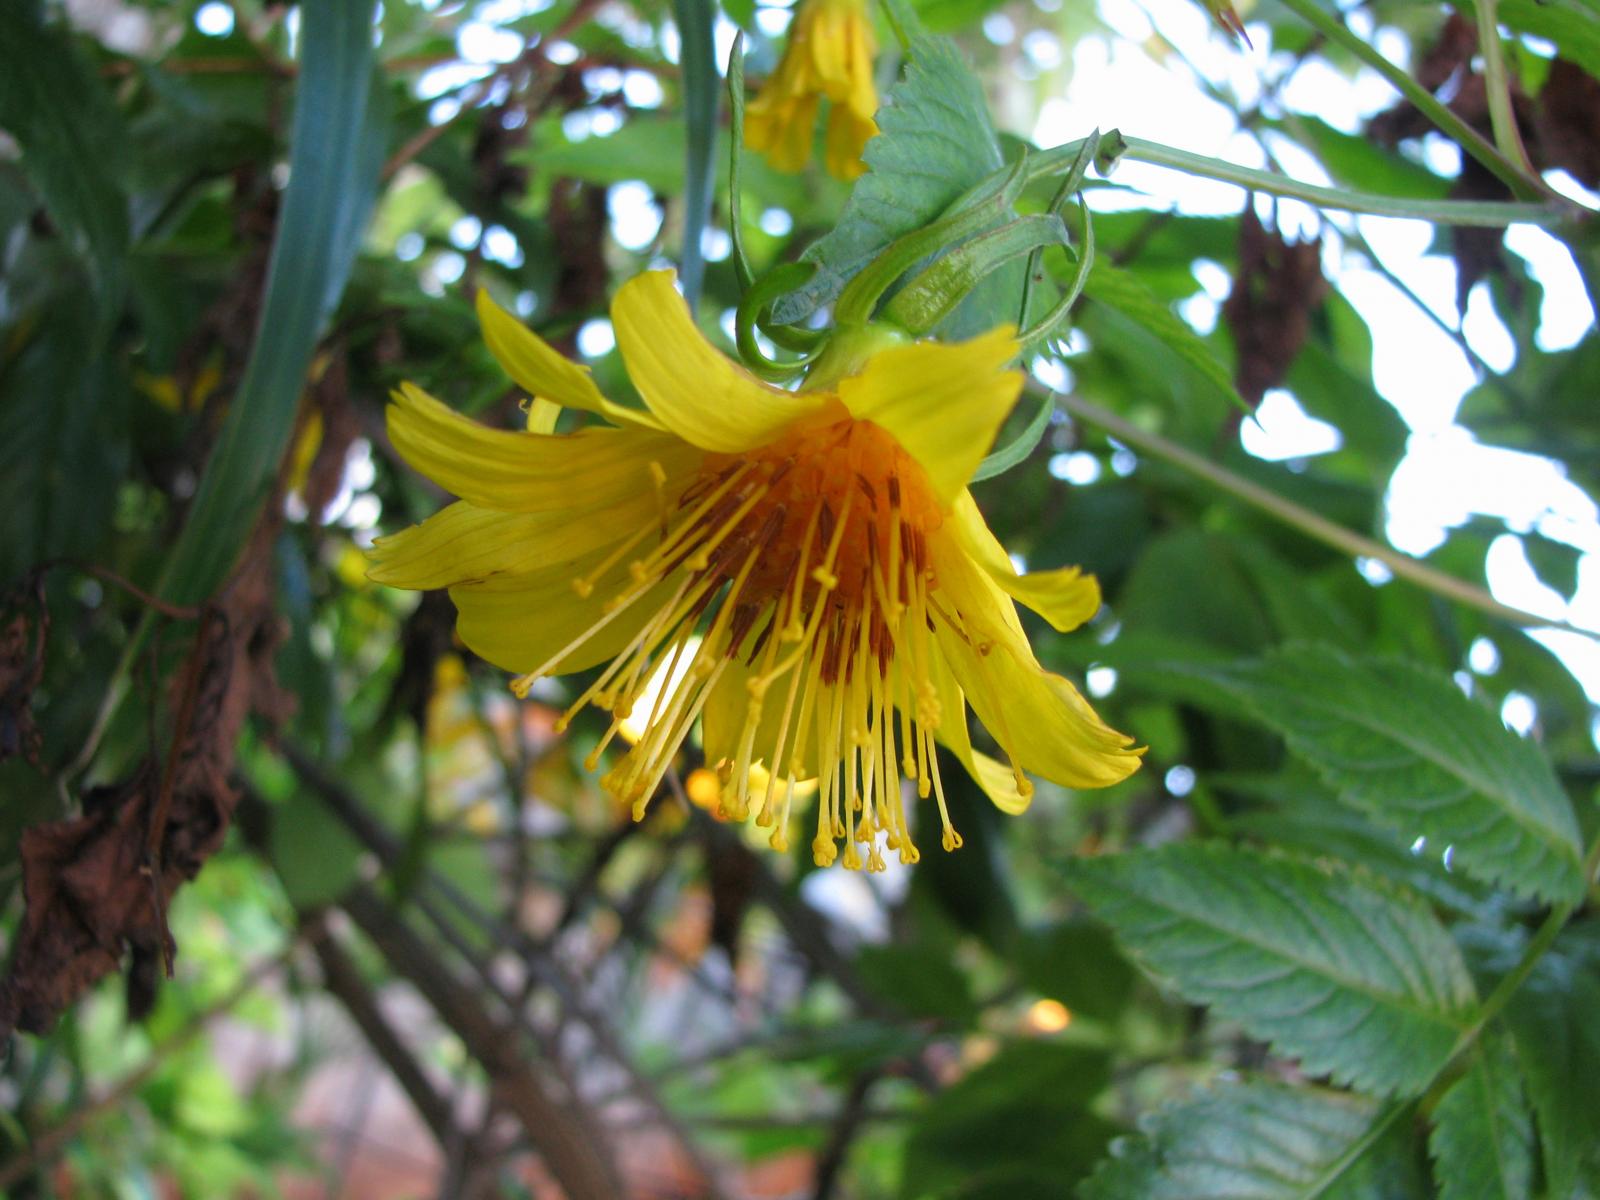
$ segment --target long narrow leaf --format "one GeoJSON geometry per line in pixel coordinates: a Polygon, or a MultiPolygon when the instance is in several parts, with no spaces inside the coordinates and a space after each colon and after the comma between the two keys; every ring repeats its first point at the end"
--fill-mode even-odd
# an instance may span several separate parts
{"type": "Polygon", "coordinates": [[[225,578],[265,498],[292,431],[296,408],[317,337],[342,292],[373,200],[384,146],[372,75],[372,5],[369,0],[331,0],[303,7],[303,58],[291,144],[290,177],[268,274],[258,334],[241,383],[199,487],[189,519],[167,564],[161,590],[177,603],[194,603],[207,595],[225,578]]]}
{"type": "Polygon", "coordinates": [[[686,298],[692,310],[697,307],[703,281],[704,265],[701,241],[710,219],[714,175],[713,158],[715,141],[719,86],[713,36],[713,6],[709,0],[675,0],[674,11],[681,35],[684,102],[688,128],[681,278],[686,298]]]}

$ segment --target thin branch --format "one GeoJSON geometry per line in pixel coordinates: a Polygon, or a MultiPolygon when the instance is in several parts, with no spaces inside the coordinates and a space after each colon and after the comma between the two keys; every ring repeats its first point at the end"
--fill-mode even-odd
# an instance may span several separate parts
{"type": "Polygon", "coordinates": [[[444,1152],[461,1139],[450,1102],[435,1088],[380,1008],[377,999],[346,952],[325,929],[311,942],[322,969],[324,989],[341,1003],[374,1052],[385,1065],[402,1088],[444,1152]]]}
{"type": "Polygon", "coordinates": [[[832,1125],[827,1143],[818,1157],[814,1180],[812,1200],[830,1200],[853,1142],[863,1128],[868,1111],[867,1103],[870,1092],[880,1077],[879,1069],[869,1069],[856,1076],[832,1125]]]}
{"type": "Polygon", "coordinates": [[[1114,413],[1077,396],[1057,394],[1057,401],[1065,411],[1197,476],[1316,539],[1349,554],[1382,562],[1395,574],[1424,589],[1520,627],[1560,630],[1600,640],[1600,631],[1582,628],[1564,621],[1545,618],[1498,601],[1484,589],[1432,567],[1383,543],[1356,533],[1223,467],[1157,434],[1142,429],[1114,413]]]}
{"type": "Polygon", "coordinates": [[[570,1200],[612,1200],[623,1193],[615,1162],[604,1151],[599,1132],[585,1117],[574,1096],[554,1097],[519,1048],[519,1042],[484,1010],[477,995],[439,962],[432,949],[368,886],[357,886],[346,895],[341,904],[397,973],[413,983],[486,1071],[497,1096],[515,1114],[570,1200]]]}

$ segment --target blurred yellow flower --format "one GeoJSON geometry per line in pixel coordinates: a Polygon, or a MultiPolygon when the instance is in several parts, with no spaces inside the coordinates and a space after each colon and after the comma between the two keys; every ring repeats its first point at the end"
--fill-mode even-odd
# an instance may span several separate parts
{"type": "Polygon", "coordinates": [[[397,587],[451,589],[461,641],[492,663],[521,674],[512,687],[524,695],[536,679],[609,663],[558,722],[558,730],[589,702],[612,713],[611,726],[590,758],[591,770],[627,720],[647,711],[638,739],[601,780],[640,817],[696,719],[702,720],[705,755],[725,780],[721,802],[737,820],[753,814],[782,850],[795,781],[819,778],[814,858],[882,868],[881,843],[910,863],[918,858],[902,802],[902,777],[938,804],[946,850],[961,845],[948,817],[934,743],[946,745],[1003,811],[1021,812],[1034,792],[1027,771],[1075,788],[1109,786],[1136,770],[1140,751],[1102,722],[1069,681],[1040,668],[1012,603],[1021,599],[1061,631],[1081,625],[1100,605],[1097,583],[1073,567],[1018,576],[965,487],[1021,391],[1014,336],[1004,328],[955,346],[880,336],[811,390],[789,392],[761,382],[713,348],[698,331],[668,271],[641,274],[620,288],[611,310],[620,352],[648,410],[625,409],[603,398],[585,368],[568,361],[479,292],[479,312],[490,349],[529,394],[610,420],[566,435],[485,429],[409,384],[396,392],[388,432],[409,463],[462,499],[423,524],[376,543],[371,578],[397,587]],[[969,702],[1009,763],[973,749],[965,716],[969,702]],[[661,670],[680,681],[641,698],[661,670]],[[755,763],[772,771],[764,788],[750,786],[755,763]]]}
{"type": "Polygon", "coordinates": [[[866,170],[861,156],[865,143],[879,131],[873,118],[879,103],[873,78],[874,33],[865,0],[799,0],[788,43],[777,68],[750,103],[745,113],[745,142],[751,149],[764,153],[775,168],[791,173],[803,169],[810,159],[817,113],[823,97],[830,101],[825,159],[828,170],[839,179],[853,180],[866,170]]]}

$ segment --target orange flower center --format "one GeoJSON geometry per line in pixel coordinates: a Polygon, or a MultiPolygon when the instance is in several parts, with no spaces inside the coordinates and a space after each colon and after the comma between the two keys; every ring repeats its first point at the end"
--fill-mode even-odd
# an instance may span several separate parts
{"type": "MultiPolygon", "coordinates": [[[[901,772],[938,798],[947,850],[961,843],[948,822],[933,747],[942,713],[934,677],[933,615],[944,617],[929,564],[928,539],[945,517],[922,468],[880,426],[833,415],[795,426],[774,442],[743,455],[707,454],[698,474],[670,501],[663,472],[651,465],[661,504],[657,523],[630,536],[574,586],[580,595],[603,594],[596,623],[575,646],[642,601],[650,611],[631,641],[563,716],[560,728],[591,701],[613,712],[612,726],[590,757],[591,770],[626,718],[638,724],[650,680],[661,669],[679,682],[654,691],[639,742],[604,776],[604,785],[641,815],[694,721],[708,708],[733,751],[718,762],[728,816],[742,820],[754,807],[777,848],[785,846],[789,798],[797,778],[820,777],[817,862],[830,863],[842,838],[846,866],[882,869],[876,833],[907,862],[917,857],[900,803],[901,772]],[[750,795],[750,769],[764,764],[770,780],[763,797],[750,795]],[[622,564],[653,537],[654,548],[622,564]]],[[[550,664],[513,684],[523,693],[550,664]]]]}

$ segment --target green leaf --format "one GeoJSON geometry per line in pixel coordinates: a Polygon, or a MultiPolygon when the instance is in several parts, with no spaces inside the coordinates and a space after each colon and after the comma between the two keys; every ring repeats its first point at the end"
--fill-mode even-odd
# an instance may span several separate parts
{"type": "Polygon", "coordinates": [[[1229,369],[1202,339],[1133,273],[1114,266],[1101,257],[1093,265],[1085,289],[1088,298],[1122,316],[1152,336],[1171,352],[1203,391],[1242,411],[1251,411],[1235,388],[1229,369]]]}
{"type": "Polygon", "coordinates": [[[1116,1129],[1088,1112],[1086,1107],[1109,1083],[1108,1063],[1102,1053],[1053,1042],[1033,1041],[1009,1045],[990,1061],[932,1099],[907,1135],[900,1195],[908,1200],[932,1194],[976,1195],[960,1188],[997,1185],[1000,1177],[1020,1170],[1051,1175],[1057,1181],[1058,1194],[1092,1167],[1116,1129]]]}
{"type": "Polygon", "coordinates": [[[1481,918],[1497,908],[1486,887],[1445,868],[1441,854],[1429,848],[1414,853],[1401,836],[1381,826],[1362,813],[1339,804],[1336,797],[1318,780],[1301,776],[1299,771],[1252,778],[1210,776],[1212,787],[1255,799],[1268,807],[1253,807],[1229,817],[1229,833],[1255,838],[1268,845],[1312,857],[1332,856],[1361,867],[1453,911],[1481,918]]]}
{"type": "Polygon", "coordinates": [[[1430,912],[1409,896],[1389,892],[1347,871],[1210,844],[1187,844],[1111,857],[1078,859],[1067,866],[1068,881],[1135,959],[1192,1002],[1207,1004],[1283,1054],[1300,1058],[1303,1069],[1377,1092],[1415,1093],[1448,1058],[1475,1007],[1473,987],[1456,945],[1430,912]]]}
{"type": "Polygon", "coordinates": [[[1038,445],[1050,423],[1051,416],[1055,409],[1053,396],[1047,395],[1041,398],[1037,412],[1023,429],[1005,446],[987,455],[980,463],[970,482],[978,482],[998,476],[1025,461],[1038,445]]]}
{"type": "Polygon", "coordinates": [[[291,144],[290,177],[270,263],[258,334],[238,391],[231,402],[219,439],[197,490],[190,516],[168,561],[161,589],[174,602],[195,603],[209,594],[229,571],[266,497],[287,445],[317,337],[341,295],[373,202],[384,149],[383,123],[374,108],[384,92],[372,73],[372,5],[366,0],[342,0],[304,8],[303,51],[291,144]]]}
{"type": "Polygon", "coordinates": [[[40,27],[23,4],[0,5],[0,124],[22,148],[22,167],[43,200],[51,219],[87,270],[99,302],[102,330],[118,310],[125,281],[125,261],[129,237],[127,203],[120,184],[125,171],[127,134],[122,117],[95,74],[84,66],[65,33],[40,27]]]}
{"type": "Polygon", "coordinates": [[[1600,1106],[1594,1103],[1595,1080],[1600,1079],[1600,1025],[1594,1018],[1600,1011],[1600,924],[1592,920],[1571,925],[1539,962],[1505,1008],[1505,1020],[1512,1033],[1528,1094],[1537,1117],[1548,1193],[1551,1197],[1575,1195],[1580,1171],[1600,1165],[1600,1106]]]}
{"type": "Polygon", "coordinates": [[[1354,660],[1327,646],[1303,643],[1278,649],[1257,663],[1206,672],[1206,676],[1242,699],[1348,802],[1409,839],[1419,835],[1453,847],[1452,866],[1520,893],[1555,901],[1575,899],[1583,890],[1579,836],[1571,806],[1540,749],[1505,729],[1496,715],[1461,693],[1450,680],[1402,661],[1372,659],[1354,660]]]}
{"type": "MultiPolygon", "coordinates": [[[[129,393],[125,375],[113,355],[85,355],[85,347],[96,343],[96,317],[88,303],[68,292],[28,315],[32,336],[17,339],[10,360],[0,372],[0,445],[5,466],[0,472],[0,588],[41,560],[61,556],[91,558],[99,552],[127,470],[129,393]]],[[[59,250],[38,260],[61,262],[59,250]]]]}
{"type": "MultiPolygon", "coordinates": [[[[1592,76],[1600,78],[1600,12],[1590,0],[1498,0],[1495,11],[1498,20],[1513,30],[1549,40],[1557,46],[1560,56],[1580,65],[1592,76]]],[[[1472,5],[1457,4],[1470,13],[1472,5]]]]}
{"type": "Polygon", "coordinates": [[[904,78],[888,93],[877,115],[880,134],[867,142],[863,156],[870,170],[857,181],[834,229],[805,252],[802,260],[818,264],[817,274],[774,307],[774,319],[781,324],[797,323],[836,297],[849,279],[899,236],[932,223],[964,193],[1002,167],[1003,160],[982,90],[954,44],[945,37],[914,37],[904,78]]]}
{"type": "Polygon", "coordinates": [[[1390,1146],[1380,1142],[1378,1151],[1344,1161],[1379,1116],[1379,1105],[1369,1098],[1322,1089],[1263,1082],[1226,1083],[1188,1100],[1161,1109],[1147,1120],[1143,1138],[1122,1140],[1080,1193],[1084,1200],[1348,1200],[1411,1194],[1392,1185],[1405,1174],[1390,1146]]]}
{"type": "Polygon", "coordinates": [[[976,1017],[977,1007],[965,974],[942,952],[929,945],[900,945],[867,946],[857,953],[856,966],[863,982],[900,1012],[910,1017],[944,1021],[957,1025],[970,1024],[976,1017]]]}
{"type": "Polygon", "coordinates": [[[1020,978],[1030,989],[1064,1004],[1073,1015],[1113,1022],[1126,1010],[1137,976],[1102,927],[1084,920],[1072,920],[1026,934],[1016,949],[1015,959],[1020,978]]]}
{"type": "Polygon", "coordinates": [[[687,124],[683,230],[681,254],[681,275],[685,296],[691,311],[697,309],[704,273],[702,237],[710,218],[715,169],[712,162],[717,132],[719,82],[712,35],[714,8],[712,0],[674,0],[673,9],[680,34],[683,98],[687,124]]]}
{"type": "Polygon", "coordinates": [[[1434,1110],[1434,1126],[1429,1143],[1439,1181],[1441,1200],[1516,1200],[1531,1195],[1533,1171],[1533,1129],[1514,1058],[1504,1040],[1481,1042],[1474,1048],[1467,1073],[1450,1087],[1434,1110]]]}
{"type": "Polygon", "coordinates": [[[300,909],[309,909],[335,901],[358,880],[363,847],[308,789],[296,789],[282,805],[274,808],[270,834],[270,856],[290,902],[300,909]]]}

